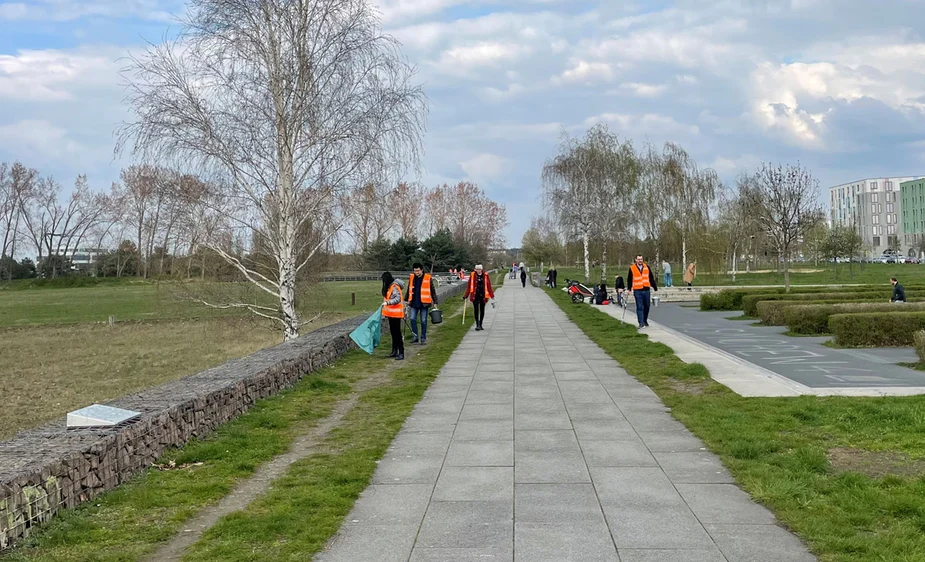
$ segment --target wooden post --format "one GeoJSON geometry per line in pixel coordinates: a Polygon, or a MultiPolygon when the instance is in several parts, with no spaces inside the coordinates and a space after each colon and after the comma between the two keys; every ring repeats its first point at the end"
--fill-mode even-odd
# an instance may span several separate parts
{"type": "Polygon", "coordinates": [[[352,292],[351,295],[351,305],[354,306],[356,305],[356,301],[355,292],[352,292]]]}

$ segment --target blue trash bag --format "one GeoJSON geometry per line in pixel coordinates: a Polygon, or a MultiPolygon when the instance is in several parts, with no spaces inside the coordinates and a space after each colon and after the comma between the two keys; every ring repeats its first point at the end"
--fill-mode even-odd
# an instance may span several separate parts
{"type": "Polygon", "coordinates": [[[350,333],[350,337],[357,345],[361,349],[372,355],[376,347],[380,344],[381,336],[382,306],[380,306],[378,310],[374,313],[356,329],[350,333]]]}

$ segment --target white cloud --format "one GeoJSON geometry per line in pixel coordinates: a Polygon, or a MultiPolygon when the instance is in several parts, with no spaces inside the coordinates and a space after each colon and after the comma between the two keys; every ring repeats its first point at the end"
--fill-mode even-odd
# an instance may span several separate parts
{"type": "Polygon", "coordinates": [[[46,50],[33,50],[21,51],[15,55],[0,55],[0,98],[34,101],[58,101],[74,99],[77,91],[94,87],[117,88],[118,66],[115,61],[116,53],[114,49],[104,48],[99,50],[81,49],[74,51],[46,50]]]}
{"type": "Polygon", "coordinates": [[[82,147],[76,142],[68,137],[68,132],[63,128],[44,120],[36,120],[28,119],[6,124],[0,124],[0,147],[26,161],[32,161],[37,158],[44,160],[72,156],[76,156],[82,151],[82,147]]]}
{"type": "Polygon", "coordinates": [[[616,125],[618,133],[627,136],[639,138],[647,135],[668,136],[666,137],[678,136],[689,137],[699,135],[700,131],[698,126],[681,123],[669,116],[658,114],[633,114],[606,113],[586,118],[582,124],[587,127],[601,122],[616,125]]]}
{"type": "Polygon", "coordinates": [[[497,179],[505,174],[509,167],[508,160],[495,154],[481,153],[469,159],[458,163],[467,176],[477,181],[486,182],[497,179]]]}
{"type": "Polygon", "coordinates": [[[643,97],[650,98],[657,97],[663,94],[667,88],[664,84],[650,84],[634,82],[630,82],[621,85],[620,89],[623,91],[639,97],[643,97]]]}
{"type": "Polygon", "coordinates": [[[559,75],[553,78],[553,83],[558,84],[564,84],[575,83],[588,84],[599,80],[606,81],[612,81],[615,73],[612,64],[601,62],[591,62],[574,58],[571,62],[571,66],[559,75]]]}
{"type": "Polygon", "coordinates": [[[468,71],[482,67],[496,65],[500,63],[511,63],[529,54],[531,49],[513,42],[483,41],[472,44],[459,46],[448,49],[441,54],[437,64],[443,72],[454,74],[464,71],[468,71]]]}

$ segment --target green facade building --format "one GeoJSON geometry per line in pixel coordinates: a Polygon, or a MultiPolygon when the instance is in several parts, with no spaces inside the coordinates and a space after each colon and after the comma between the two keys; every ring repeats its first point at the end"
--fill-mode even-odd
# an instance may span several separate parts
{"type": "Polygon", "coordinates": [[[900,199],[901,219],[905,245],[916,247],[925,237],[925,178],[914,179],[900,184],[900,199]]]}

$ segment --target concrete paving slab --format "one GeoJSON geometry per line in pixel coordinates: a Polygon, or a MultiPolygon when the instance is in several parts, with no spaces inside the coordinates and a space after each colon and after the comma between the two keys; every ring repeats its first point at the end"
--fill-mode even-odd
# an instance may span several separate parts
{"type": "Polygon", "coordinates": [[[374,484],[424,483],[435,484],[443,462],[442,455],[430,457],[418,458],[389,458],[381,460],[372,480],[374,484]]]}
{"type": "Polygon", "coordinates": [[[362,493],[345,521],[345,525],[359,525],[363,526],[378,525],[420,525],[434,488],[429,484],[380,484],[370,486],[362,493]]]}
{"type": "Polygon", "coordinates": [[[314,559],[319,562],[353,562],[362,561],[403,562],[407,561],[412,551],[419,524],[399,526],[394,525],[384,526],[344,526],[330,544],[328,550],[318,554],[314,559]]]}
{"type": "Polygon", "coordinates": [[[774,524],[775,518],[769,510],[753,501],[749,495],[733,484],[689,484],[679,483],[675,486],[692,511],[702,523],[727,524],[774,524]]]}
{"type": "Polygon", "coordinates": [[[514,449],[518,452],[545,452],[554,454],[563,453],[580,453],[579,443],[574,432],[569,430],[520,430],[515,432],[514,449]]]}
{"type": "Polygon", "coordinates": [[[598,524],[586,521],[579,523],[560,523],[516,522],[515,527],[515,562],[620,562],[613,540],[609,537],[607,527],[602,518],[598,524]]]}
{"type": "Polygon", "coordinates": [[[604,504],[603,509],[615,543],[618,549],[628,548],[639,549],[708,549],[714,546],[713,540],[690,510],[685,506],[658,506],[618,505],[604,504]]]}
{"type": "Polygon", "coordinates": [[[618,550],[620,556],[621,562],[728,562],[727,558],[716,548],[705,550],[690,550],[646,549],[627,549],[623,548],[618,550]]]}
{"type": "Polygon", "coordinates": [[[581,448],[589,467],[599,466],[622,467],[638,467],[659,466],[656,460],[646,446],[640,441],[608,441],[580,440],[581,448]]]}
{"type": "MultiPolygon", "coordinates": [[[[425,548],[508,548],[513,546],[513,504],[511,500],[483,502],[485,501],[444,502],[432,501],[425,516],[415,546],[425,548]]],[[[376,558],[366,558],[371,561],[376,558]]]]}
{"type": "Polygon", "coordinates": [[[410,562],[513,562],[513,547],[507,548],[428,548],[416,547],[412,553],[410,562]]]}
{"type": "Polygon", "coordinates": [[[688,508],[673,484],[659,467],[599,467],[591,466],[590,471],[597,494],[603,506],[610,505],[643,509],[668,508],[688,508]]]}
{"type": "Polygon", "coordinates": [[[568,415],[563,407],[561,411],[556,413],[548,412],[515,413],[514,422],[514,426],[515,430],[530,430],[528,429],[541,430],[545,429],[552,430],[570,430],[572,426],[568,415]]]}
{"type": "Polygon", "coordinates": [[[600,440],[631,441],[640,439],[636,431],[626,420],[612,420],[608,421],[596,420],[573,420],[573,426],[576,434],[579,440],[600,440]]]}
{"type": "Polygon", "coordinates": [[[674,483],[730,483],[734,482],[733,478],[717,457],[709,451],[698,451],[696,452],[657,452],[653,453],[660,466],[674,483]]]}
{"type": "Polygon", "coordinates": [[[515,510],[517,522],[557,523],[604,522],[603,515],[600,504],[592,484],[515,484],[515,510]]]}
{"type": "Polygon", "coordinates": [[[546,452],[517,451],[515,446],[515,465],[514,474],[516,483],[586,483],[591,482],[586,462],[580,452],[572,453],[560,452],[553,456],[546,452]]]}
{"type": "Polygon", "coordinates": [[[451,445],[446,457],[445,466],[508,466],[513,467],[514,463],[513,441],[471,441],[469,442],[456,442],[451,445]]]}
{"type": "Polygon", "coordinates": [[[436,487],[433,492],[433,501],[485,501],[508,500],[513,497],[513,467],[488,467],[482,466],[456,467],[448,466],[443,469],[437,481],[436,487]]]}
{"type": "Polygon", "coordinates": [[[456,430],[453,436],[453,441],[482,441],[513,440],[513,420],[476,420],[474,421],[462,421],[457,424],[456,430]]]}
{"type": "Polygon", "coordinates": [[[504,421],[513,419],[514,411],[510,405],[504,404],[471,404],[466,406],[461,410],[459,421],[470,421],[485,420],[504,421]]]}
{"type": "Polygon", "coordinates": [[[707,524],[705,527],[729,562],[812,562],[816,559],[797,538],[784,529],[775,525],[727,525],[707,524]]]}

